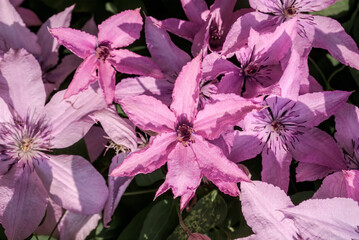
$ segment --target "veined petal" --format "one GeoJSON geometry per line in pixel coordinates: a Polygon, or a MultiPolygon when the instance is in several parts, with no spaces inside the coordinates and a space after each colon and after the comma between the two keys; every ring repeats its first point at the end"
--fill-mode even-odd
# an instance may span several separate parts
{"type": "Polygon", "coordinates": [[[127,10],[114,15],[103,22],[97,27],[99,28],[98,39],[99,43],[104,42],[109,42],[112,48],[116,48],[128,46],[140,37],[140,33],[143,25],[142,18],[140,14],[140,9],[139,8],[135,10],[127,10]]]}
{"type": "Polygon", "coordinates": [[[195,142],[191,146],[196,156],[199,165],[201,169],[203,174],[211,181],[215,184],[218,182],[228,182],[236,183],[242,181],[251,181],[248,177],[237,165],[226,158],[221,150],[216,146],[211,144],[198,135],[193,135],[195,142]]]}
{"type": "Polygon", "coordinates": [[[115,76],[116,72],[115,70],[111,65],[111,64],[105,61],[99,61],[98,76],[99,85],[103,91],[105,98],[105,100],[108,105],[112,103],[114,98],[114,94],[116,81],[115,76]]]}
{"type": "Polygon", "coordinates": [[[184,114],[189,122],[193,121],[197,112],[197,108],[199,96],[199,82],[201,78],[201,56],[199,55],[184,66],[181,71],[175,83],[172,96],[173,101],[170,107],[178,118],[184,114]]]}
{"type": "Polygon", "coordinates": [[[111,50],[111,57],[108,58],[108,60],[116,69],[118,71],[123,73],[140,75],[149,76],[156,78],[165,78],[161,70],[150,58],[143,56],[137,54],[126,49],[121,49],[117,50],[111,50]]]}
{"type": "Polygon", "coordinates": [[[150,96],[142,95],[137,96],[129,97],[120,100],[119,102],[124,110],[128,115],[131,120],[137,126],[144,130],[149,130],[160,133],[165,132],[174,132],[176,121],[175,115],[170,110],[169,108],[160,101],[150,96]]]}
{"type": "Polygon", "coordinates": [[[204,12],[208,10],[208,8],[206,2],[203,0],[181,0],[182,6],[185,13],[189,20],[197,23],[201,23],[206,20],[205,19],[204,16],[202,16],[204,12]]]}
{"type": "Polygon", "coordinates": [[[39,65],[36,59],[24,49],[16,51],[10,49],[4,56],[0,64],[0,97],[16,111],[21,117],[25,118],[29,113],[34,114],[40,114],[44,106],[46,95],[42,79],[42,73],[39,65]]]}
{"type": "Polygon", "coordinates": [[[98,67],[97,63],[97,59],[95,55],[91,55],[85,59],[80,65],[77,69],[73,78],[72,81],[68,87],[64,96],[64,98],[68,98],[73,95],[75,95],[82,91],[83,91],[88,88],[89,85],[95,81],[96,81],[96,70],[98,67]]]}
{"type": "Polygon", "coordinates": [[[326,177],[319,188],[315,193],[313,196],[313,199],[322,199],[340,197],[346,198],[348,195],[346,187],[345,179],[344,175],[342,171],[340,171],[332,174],[326,177]]]}
{"type": "Polygon", "coordinates": [[[153,171],[157,169],[166,163],[168,155],[173,149],[177,141],[176,134],[171,132],[172,133],[163,133],[155,137],[151,143],[145,148],[141,150],[137,151],[133,153],[125,159],[121,165],[113,170],[110,174],[110,176],[133,176],[140,173],[144,173],[145,174],[153,171]]]}
{"type": "Polygon", "coordinates": [[[57,39],[59,43],[60,44],[64,46],[75,54],[79,57],[84,59],[91,55],[91,54],[95,54],[95,52],[97,41],[96,37],[92,35],[82,31],[70,28],[52,28],[54,29],[49,29],[49,31],[53,37],[57,39]]]}
{"type": "Polygon", "coordinates": [[[196,133],[208,139],[212,140],[218,138],[221,133],[230,126],[233,126],[237,123],[244,119],[247,113],[251,112],[253,110],[262,108],[261,106],[257,106],[250,101],[233,94],[229,95],[223,95],[222,100],[214,103],[209,103],[205,105],[203,110],[199,111],[196,118],[194,122],[194,129],[196,133]]]}
{"type": "Polygon", "coordinates": [[[331,5],[332,5],[338,1],[340,0],[318,0],[316,1],[306,1],[298,2],[299,5],[302,12],[308,12],[319,11],[327,8],[331,5]]]}
{"type": "Polygon", "coordinates": [[[243,131],[245,132],[235,131],[234,134],[234,138],[233,145],[229,158],[231,160],[234,162],[241,162],[245,160],[253,158],[259,154],[262,151],[263,147],[263,142],[259,140],[255,134],[251,132],[243,131]]]}
{"type": "Polygon", "coordinates": [[[249,0],[249,3],[252,8],[258,11],[266,13],[270,13],[277,12],[279,8],[278,4],[279,5],[280,4],[278,0],[249,0]]]}
{"type": "Polygon", "coordinates": [[[312,163],[303,162],[299,162],[297,167],[296,170],[296,181],[298,182],[309,181],[313,181],[324,178],[328,175],[333,172],[333,169],[328,167],[312,163]]]}
{"type": "Polygon", "coordinates": [[[108,190],[104,179],[98,171],[85,159],[80,156],[62,155],[56,156],[52,155],[47,159],[35,165],[35,169],[42,181],[45,187],[49,192],[51,198],[65,209],[84,214],[92,214],[99,213],[103,208],[108,196],[108,190]]]}

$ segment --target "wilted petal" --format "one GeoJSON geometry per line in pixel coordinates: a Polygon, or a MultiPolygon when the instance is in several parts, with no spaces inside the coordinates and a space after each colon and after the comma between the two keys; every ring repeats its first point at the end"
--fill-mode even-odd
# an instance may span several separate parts
{"type": "Polygon", "coordinates": [[[294,206],[289,197],[279,188],[267,183],[258,181],[248,182],[241,182],[241,196],[240,196],[242,207],[242,211],[247,223],[258,237],[254,239],[292,239],[296,234],[296,229],[293,222],[289,219],[285,219],[283,214],[278,210],[288,207],[294,206]]]}
{"type": "Polygon", "coordinates": [[[160,133],[165,132],[173,132],[176,123],[176,119],[173,113],[169,110],[167,106],[160,101],[150,96],[142,95],[121,99],[119,102],[124,110],[128,115],[131,120],[137,126],[144,130],[149,130],[160,133]]]}
{"type": "Polygon", "coordinates": [[[313,196],[313,199],[322,199],[340,197],[344,197],[342,198],[348,197],[348,192],[347,194],[345,179],[344,175],[342,171],[340,171],[332,174],[326,177],[319,188],[315,193],[313,196]]]}
{"type": "Polygon", "coordinates": [[[235,131],[234,134],[234,138],[232,150],[230,154],[229,159],[235,162],[240,162],[249,159],[253,158],[259,154],[262,151],[263,147],[263,143],[257,138],[256,134],[249,132],[244,131],[246,132],[235,131]]]}
{"type": "Polygon", "coordinates": [[[134,42],[134,41],[140,37],[140,33],[142,28],[142,18],[140,14],[140,9],[139,8],[135,10],[129,10],[123,11],[117,14],[112,16],[103,22],[97,27],[99,28],[98,39],[99,43],[104,42],[109,42],[112,48],[117,48],[127,46],[134,42]]]}
{"type": "Polygon", "coordinates": [[[99,61],[98,76],[99,85],[103,91],[105,98],[105,100],[107,104],[111,104],[113,101],[116,81],[115,76],[116,72],[114,68],[111,65],[111,64],[105,61],[99,61]]]}
{"type": "Polygon", "coordinates": [[[79,57],[84,59],[91,55],[95,53],[95,52],[97,41],[96,37],[92,35],[82,31],[70,28],[52,28],[54,29],[49,29],[49,31],[53,37],[57,39],[59,43],[60,44],[64,46],[75,54],[79,57]]]}
{"type": "Polygon", "coordinates": [[[176,135],[173,131],[173,133],[163,133],[155,137],[151,143],[145,148],[141,150],[135,152],[128,156],[121,165],[113,170],[110,174],[112,176],[133,176],[140,173],[149,173],[157,169],[166,163],[168,154],[172,151],[175,146],[176,141],[176,135]]]}
{"type": "Polygon", "coordinates": [[[313,181],[324,178],[325,177],[332,172],[333,172],[333,169],[320,165],[312,163],[303,162],[299,162],[297,167],[296,170],[296,181],[298,182],[309,181],[313,181]]]}
{"type": "Polygon", "coordinates": [[[35,165],[35,169],[44,184],[45,188],[49,191],[50,197],[58,204],[68,210],[86,214],[94,214],[100,212],[103,208],[108,196],[108,190],[104,179],[98,171],[85,159],[80,156],[61,155],[55,156],[51,155],[48,159],[41,162],[35,165]]]}
{"type": "Polygon", "coordinates": [[[288,208],[281,210],[285,216],[293,220],[296,226],[299,230],[300,234],[303,239],[316,239],[320,240],[335,239],[354,239],[358,237],[359,215],[359,208],[358,203],[351,199],[339,198],[332,199],[311,199],[303,202],[297,206],[288,208]]]}
{"type": "Polygon", "coordinates": [[[117,50],[111,50],[111,57],[108,58],[108,60],[116,69],[118,71],[123,73],[140,75],[149,76],[156,78],[165,78],[159,67],[149,58],[144,56],[139,55],[126,49],[121,49],[117,50]]]}
{"type": "Polygon", "coordinates": [[[11,50],[6,53],[0,64],[0,95],[19,115],[24,118],[30,113],[33,114],[35,113],[40,114],[45,103],[46,95],[42,79],[40,66],[34,56],[22,49],[17,51],[11,50]]]}

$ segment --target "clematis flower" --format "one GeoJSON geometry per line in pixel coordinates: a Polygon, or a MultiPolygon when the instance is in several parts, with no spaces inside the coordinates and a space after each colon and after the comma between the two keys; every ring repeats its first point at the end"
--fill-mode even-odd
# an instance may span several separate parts
{"type": "Polygon", "coordinates": [[[242,211],[247,223],[252,229],[255,234],[243,239],[268,239],[272,240],[289,239],[315,239],[319,240],[334,239],[357,239],[359,235],[358,231],[359,221],[359,204],[351,199],[344,198],[322,199],[311,199],[304,201],[297,206],[294,205],[289,197],[279,188],[267,183],[258,181],[254,181],[250,183],[245,182],[241,183],[241,195],[242,211]]]}
{"type": "Polygon", "coordinates": [[[182,68],[175,84],[173,95],[173,100],[170,111],[166,105],[150,96],[134,96],[123,99],[119,102],[134,124],[144,130],[149,130],[159,133],[146,148],[133,153],[125,159],[121,165],[112,171],[111,176],[133,176],[140,173],[149,173],[167,163],[168,171],[165,182],[161,185],[157,192],[156,197],[171,188],[175,197],[181,196],[181,211],[194,195],[203,175],[218,186],[220,190],[233,196],[239,195],[239,191],[236,183],[240,181],[249,181],[247,175],[232,162],[228,160],[220,149],[207,141],[218,137],[229,126],[234,124],[252,110],[258,108],[253,103],[240,97],[233,95],[223,96],[222,100],[205,106],[203,110],[198,112],[197,107],[199,95],[200,67],[201,59],[199,55],[182,68]]]}
{"type": "Polygon", "coordinates": [[[333,169],[341,170],[344,165],[338,158],[340,152],[331,136],[323,131],[315,127],[335,113],[345,102],[350,94],[349,92],[337,91],[325,91],[327,92],[310,93],[299,96],[297,101],[292,100],[276,96],[271,96],[265,99],[263,103],[264,108],[259,111],[255,111],[247,115],[243,121],[241,126],[244,131],[236,131],[232,151],[229,158],[237,163],[254,157],[258,154],[262,152],[262,180],[280,187],[286,191],[288,190],[289,178],[289,167],[293,156],[297,161],[304,162],[310,162],[325,166],[329,165],[333,169]]]}
{"type": "Polygon", "coordinates": [[[16,8],[16,10],[20,15],[27,27],[28,26],[38,26],[42,24],[41,20],[38,17],[34,12],[29,9],[21,7],[20,5],[22,4],[24,0],[10,0],[11,4],[16,8]]]}
{"type": "Polygon", "coordinates": [[[128,10],[115,15],[106,20],[99,25],[99,32],[97,38],[90,34],[77,30],[69,28],[55,28],[48,31],[63,45],[79,57],[85,59],[76,71],[73,79],[66,92],[64,97],[67,98],[82,91],[87,88],[90,84],[98,79],[100,86],[104,93],[107,105],[113,102],[115,86],[115,69],[120,72],[131,74],[145,75],[160,78],[164,77],[159,68],[149,58],[141,56],[125,49],[118,49],[118,48],[127,46],[140,37],[140,33],[142,26],[142,19],[138,9],[136,10],[128,10]]]}
{"type": "Polygon", "coordinates": [[[24,239],[32,233],[40,223],[45,213],[46,207],[50,198],[57,204],[68,210],[85,214],[95,214],[102,210],[107,199],[108,191],[104,179],[88,161],[80,156],[64,155],[51,155],[51,149],[68,147],[82,138],[94,122],[86,115],[106,106],[98,87],[92,86],[85,92],[78,96],[63,100],[64,91],[59,92],[53,96],[50,102],[45,105],[46,94],[41,77],[41,69],[35,58],[24,50],[15,51],[10,50],[0,63],[0,102],[1,106],[0,127],[0,222],[5,229],[5,233],[9,239],[24,239]]]}

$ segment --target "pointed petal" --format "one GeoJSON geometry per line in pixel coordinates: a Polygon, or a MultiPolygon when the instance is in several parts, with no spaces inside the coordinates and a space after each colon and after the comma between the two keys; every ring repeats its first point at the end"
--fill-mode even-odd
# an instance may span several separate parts
{"type": "Polygon", "coordinates": [[[337,170],[346,169],[346,167],[343,154],[332,137],[328,133],[316,128],[314,128],[297,137],[300,140],[295,144],[293,148],[290,150],[295,160],[309,163],[313,163],[337,170]]]}
{"type": "Polygon", "coordinates": [[[237,165],[226,158],[223,153],[218,147],[211,144],[198,135],[193,135],[195,142],[191,145],[197,159],[197,161],[204,175],[211,181],[215,184],[219,182],[220,184],[221,182],[236,183],[242,181],[250,181],[248,177],[237,165]]]}
{"type": "Polygon", "coordinates": [[[112,176],[133,176],[140,173],[144,173],[145,174],[153,171],[157,169],[166,163],[168,154],[172,151],[175,146],[176,141],[177,142],[175,133],[164,133],[155,137],[151,143],[145,148],[141,150],[135,152],[128,156],[121,165],[113,170],[110,174],[112,176]]]}
{"type": "Polygon", "coordinates": [[[137,147],[137,139],[135,130],[135,126],[128,119],[124,119],[119,116],[114,107],[111,107],[95,112],[90,117],[95,120],[100,122],[103,128],[112,141],[114,141],[117,145],[121,145],[125,146],[133,151],[135,151],[137,147]]]}
{"type": "Polygon", "coordinates": [[[108,105],[112,103],[114,98],[114,94],[116,81],[115,76],[116,72],[114,68],[112,67],[110,63],[101,61],[99,61],[98,76],[99,85],[103,91],[105,98],[105,100],[108,105]]]}
{"type": "Polygon", "coordinates": [[[30,31],[25,25],[19,14],[17,13],[15,9],[8,0],[1,0],[0,3],[1,8],[0,9],[0,27],[1,37],[5,42],[6,49],[0,49],[6,51],[11,48],[14,49],[18,49],[23,48],[30,52],[34,54],[39,54],[41,51],[40,47],[37,42],[37,38],[35,34],[30,31]]]}
{"type": "MultiPolygon", "coordinates": [[[[8,202],[4,211],[0,218],[1,224],[5,229],[5,233],[8,239],[17,240],[22,240],[29,236],[37,227],[40,223],[45,213],[48,195],[46,190],[35,172],[28,166],[20,170],[21,172],[14,185],[13,194],[10,201],[8,202]]],[[[12,174],[13,172],[8,173],[12,174]]]]}
{"type": "Polygon", "coordinates": [[[306,126],[313,127],[318,125],[322,122],[327,119],[343,106],[347,100],[351,92],[339,91],[327,91],[323,92],[310,93],[299,96],[297,104],[294,106],[293,110],[298,112],[300,119],[306,122],[306,126]]]}
{"type": "Polygon", "coordinates": [[[75,95],[85,90],[92,83],[97,79],[96,74],[96,70],[98,67],[97,62],[97,58],[93,55],[91,55],[83,61],[77,69],[71,83],[70,84],[67,89],[64,98],[68,98],[73,95],[75,95]]]}
{"type": "Polygon", "coordinates": [[[16,7],[16,10],[20,15],[22,19],[27,27],[34,26],[38,26],[42,24],[42,22],[34,12],[26,8],[20,7],[16,7]]]}
{"type": "Polygon", "coordinates": [[[165,132],[174,132],[176,121],[174,114],[169,110],[167,106],[160,101],[150,96],[141,95],[125,98],[119,101],[123,109],[128,115],[132,122],[137,126],[144,130],[149,130],[160,133],[165,132]],[[157,111],[153,111],[154,108],[157,111]]]}
{"type": "Polygon", "coordinates": [[[208,9],[206,2],[203,0],[181,0],[181,3],[184,11],[189,20],[194,22],[199,23],[203,22],[205,20],[204,16],[202,16],[208,9]]]}
{"type": "Polygon", "coordinates": [[[94,17],[92,16],[85,24],[82,28],[82,30],[90,34],[94,35],[98,35],[98,28],[96,22],[94,21],[94,17]]]}
{"type": "MultiPolygon", "coordinates": [[[[109,194],[109,196],[104,209],[104,223],[105,227],[109,227],[109,223],[114,212],[123,194],[126,190],[133,178],[131,177],[118,177],[108,176],[109,194]]],[[[121,165],[125,157],[123,153],[119,153],[121,154],[116,155],[112,160],[109,170],[110,173],[116,168],[121,165]]]]}
{"type": "Polygon", "coordinates": [[[85,240],[86,238],[91,232],[93,230],[97,227],[98,223],[101,218],[101,214],[87,215],[76,213],[69,211],[67,212],[66,212],[61,222],[60,240],[61,239],[68,239],[85,240]]]}
{"type": "Polygon", "coordinates": [[[293,219],[295,225],[299,230],[303,239],[310,239],[314,238],[319,240],[334,239],[354,239],[358,237],[359,215],[359,208],[358,203],[351,199],[339,198],[332,199],[311,199],[303,202],[297,206],[281,210],[286,217],[293,219]]]}
{"type": "Polygon", "coordinates": [[[197,108],[199,95],[199,82],[201,78],[201,72],[200,68],[201,62],[201,56],[197,56],[197,57],[183,67],[175,83],[172,96],[173,101],[170,107],[178,118],[183,115],[185,116],[189,122],[192,122],[197,112],[197,108]]]}
{"type": "Polygon", "coordinates": [[[36,171],[44,184],[45,188],[49,191],[50,196],[55,202],[68,210],[86,214],[94,214],[100,212],[103,208],[108,196],[108,190],[104,179],[98,171],[85,159],[80,156],[62,155],[52,156],[45,160],[34,166],[36,171]]]}
{"type": "Polygon", "coordinates": [[[147,47],[154,61],[162,70],[169,78],[175,80],[178,74],[181,70],[184,65],[191,60],[191,57],[184,51],[179,48],[172,42],[170,37],[168,33],[164,29],[160,28],[158,20],[151,17],[146,17],[145,28],[145,32],[147,47]]]}
{"type": "Polygon", "coordinates": [[[323,88],[318,82],[315,78],[309,75],[308,78],[303,78],[301,81],[300,86],[299,95],[302,95],[308,93],[318,92],[322,92],[324,91],[323,88]]]}
{"type": "Polygon", "coordinates": [[[203,110],[199,111],[196,118],[194,122],[194,130],[197,132],[195,133],[212,140],[218,138],[221,133],[230,126],[233,126],[237,123],[241,121],[245,117],[247,113],[251,112],[252,110],[262,108],[254,104],[250,101],[236,95],[232,94],[223,95],[222,100],[214,103],[209,103],[205,105],[203,110]]]}
{"type": "Polygon", "coordinates": [[[111,50],[111,57],[108,58],[108,60],[116,69],[118,71],[123,73],[140,75],[149,76],[156,78],[165,78],[161,70],[150,58],[143,56],[137,54],[128,50],[124,49],[117,50],[111,50]]]}
{"type": "Polygon", "coordinates": [[[192,42],[194,38],[200,27],[196,23],[188,21],[173,18],[169,18],[160,22],[160,27],[176,35],[188,40],[192,42]]]}
{"type": "Polygon", "coordinates": [[[249,159],[253,158],[259,154],[262,150],[263,149],[263,145],[262,141],[259,140],[256,135],[250,132],[246,132],[235,131],[234,136],[233,146],[229,158],[231,160],[234,162],[240,162],[249,159]]]}
{"type": "Polygon", "coordinates": [[[38,63],[34,56],[22,49],[17,51],[11,50],[4,55],[4,57],[0,63],[0,95],[21,117],[25,118],[29,113],[34,114],[40,114],[45,103],[46,94],[42,80],[42,73],[38,63]]]}
{"type": "Polygon", "coordinates": [[[247,223],[252,229],[255,234],[259,237],[254,239],[295,239],[292,237],[296,236],[296,229],[293,222],[289,219],[285,219],[283,213],[277,210],[287,207],[294,206],[289,197],[285,193],[284,191],[277,187],[267,183],[258,181],[248,182],[241,182],[241,196],[240,196],[242,207],[242,211],[247,223]]]}
{"type": "Polygon", "coordinates": [[[170,105],[172,98],[172,92],[174,85],[173,83],[168,81],[164,79],[156,79],[152,77],[137,77],[133,78],[126,78],[121,80],[121,82],[116,85],[115,90],[115,102],[119,102],[121,99],[132,96],[143,95],[153,96],[155,98],[161,101],[166,105],[170,105]]]}
{"type": "Polygon", "coordinates": [[[354,68],[359,69],[359,63],[357,60],[359,57],[359,51],[357,46],[355,42],[345,31],[341,24],[335,20],[327,17],[312,15],[315,30],[313,42],[313,47],[327,49],[332,56],[337,59],[344,64],[354,68]]]}
{"type": "Polygon", "coordinates": [[[99,28],[98,39],[99,43],[104,42],[110,42],[111,47],[114,48],[124,47],[129,45],[139,38],[142,27],[143,21],[142,23],[142,18],[140,14],[140,9],[139,8],[135,10],[128,10],[124,11],[112,16],[103,22],[97,27],[99,28]]]}
{"type": "Polygon", "coordinates": [[[319,188],[315,193],[313,196],[313,199],[322,199],[340,197],[344,197],[342,198],[348,197],[348,192],[347,194],[345,179],[344,175],[342,171],[340,171],[332,174],[326,177],[319,188]]]}
{"type": "Polygon", "coordinates": [[[70,28],[65,28],[59,27],[61,28],[55,28],[49,29],[50,34],[55,38],[57,39],[59,44],[64,46],[79,57],[84,59],[91,55],[91,54],[95,54],[95,52],[97,41],[96,37],[92,35],[82,31],[70,28]]]}
{"type": "Polygon", "coordinates": [[[299,162],[297,167],[296,170],[296,181],[298,182],[309,181],[313,181],[324,178],[325,177],[329,174],[333,172],[333,169],[320,165],[311,163],[303,162],[299,162]]]}
{"type": "Polygon", "coordinates": [[[288,191],[290,171],[290,166],[292,159],[292,155],[283,149],[282,148],[278,148],[274,150],[267,146],[263,149],[262,156],[262,173],[261,171],[262,181],[267,182],[279,187],[286,192],[288,191]]]}
{"type": "Polygon", "coordinates": [[[43,70],[47,70],[56,65],[58,61],[58,49],[60,45],[58,43],[51,35],[48,30],[48,28],[69,27],[71,18],[72,12],[74,8],[74,4],[61,12],[51,17],[42,25],[37,33],[38,38],[38,42],[41,47],[41,55],[39,56],[39,60],[41,64],[43,70]]]}
{"type": "Polygon", "coordinates": [[[84,139],[86,144],[90,162],[93,163],[101,154],[105,148],[106,145],[108,141],[109,140],[105,138],[106,134],[102,127],[98,126],[92,126],[85,136],[84,135],[84,139]]]}

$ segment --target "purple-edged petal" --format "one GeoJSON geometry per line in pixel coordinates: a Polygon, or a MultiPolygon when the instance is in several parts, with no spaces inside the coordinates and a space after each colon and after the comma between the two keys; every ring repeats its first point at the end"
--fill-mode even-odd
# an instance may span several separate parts
{"type": "Polygon", "coordinates": [[[176,120],[175,116],[166,105],[165,105],[160,101],[150,96],[142,95],[121,99],[119,102],[124,110],[128,115],[132,122],[137,126],[144,130],[149,130],[160,133],[165,132],[170,132],[174,131],[176,120]]]}
{"type": "Polygon", "coordinates": [[[80,156],[59,155],[57,156],[49,156],[49,159],[45,160],[35,165],[35,169],[42,181],[45,187],[49,192],[51,198],[65,209],[85,214],[94,214],[100,212],[103,208],[108,196],[108,190],[104,179],[98,171],[85,159],[80,156]]]}
{"type": "Polygon", "coordinates": [[[312,163],[320,165],[337,170],[346,169],[345,161],[344,163],[343,159],[344,159],[342,152],[332,137],[327,133],[317,128],[313,128],[307,131],[303,134],[298,137],[298,141],[290,150],[295,160],[303,162],[312,163]]]}
{"type": "Polygon", "coordinates": [[[21,117],[25,118],[29,113],[34,114],[40,114],[45,103],[46,94],[42,80],[42,73],[38,63],[34,56],[22,49],[17,51],[11,50],[6,53],[0,64],[0,97],[11,106],[21,117]]]}
{"type": "Polygon", "coordinates": [[[41,64],[43,70],[47,70],[52,67],[56,65],[58,61],[58,51],[59,45],[57,41],[52,37],[48,30],[50,28],[69,27],[71,18],[72,12],[74,8],[74,4],[61,12],[51,17],[42,25],[37,33],[38,38],[38,42],[41,47],[41,53],[39,61],[41,64]]]}
{"type": "Polygon", "coordinates": [[[337,59],[344,64],[354,68],[359,69],[359,63],[357,59],[359,58],[359,51],[357,46],[355,42],[345,31],[341,24],[335,20],[327,17],[313,15],[312,18],[313,18],[312,22],[316,24],[312,25],[309,25],[315,28],[313,43],[313,47],[327,49],[332,56],[337,59]]]}
{"type": "Polygon", "coordinates": [[[116,80],[115,77],[116,72],[114,68],[111,65],[111,64],[105,61],[99,61],[98,74],[98,78],[99,84],[104,94],[106,103],[109,104],[113,103],[116,80]]]}
{"type": "Polygon", "coordinates": [[[171,80],[175,80],[178,74],[181,70],[184,65],[191,60],[191,57],[185,52],[179,48],[172,42],[168,33],[159,26],[159,22],[155,19],[151,17],[146,17],[145,28],[145,32],[147,47],[154,61],[171,80]]]}
{"type": "Polygon", "coordinates": [[[301,239],[316,239],[320,240],[335,239],[354,239],[358,237],[359,215],[359,208],[358,203],[351,199],[339,198],[335,198],[333,199],[311,199],[303,202],[297,206],[288,208],[281,210],[287,218],[289,218],[293,220],[300,233],[301,239]]]}
{"type": "Polygon", "coordinates": [[[0,50],[6,51],[11,48],[14,49],[18,49],[23,48],[30,52],[34,54],[39,54],[41,51],[40,47],[37,42],[37,38],[35,34],[30,31],[25,25],[19,14],[17,13],[15,9],[8,0],[1,0],[0,3],[1,8],[0,9],[0,27],[1,37],[5,42],[6,48],[0,50]]]}
{"type": "Polygon", "coordinates": [[[64,98],[68,98],[73,95],[75,95],[82,91],[83,91],[88,88],[88,86],[92,83],[97,80],[96,74],[96,70],[98,67],[97,63],[97,59],[95,55],[91,55],[85,59],[80,65],[77,69],[71,83],[70,84],[67,89],[64,98]]]}
{"type": "Polygon", "coordinates": [[[145,95],[152,96],[161,101],[166,105],[170,105],[172,98],[172,92],[174,85],[173,83],[168,81],[164,79],[156,79],[152,77],[137,77],[133,78],[126,78],[121,80],[121,82],[116,85],[115,90],[115,102],[117,102],[124,98],[132,96],[141,95],[145,95]]]}
{"type": "Polygon", "coordinates": [[[296,236],[296,229],[293,222],[289,219],[285,219],[283,213],[277,210],[284,208],[294,206],[289,197],[285,193],[284,191],[279,188],[267,183],[258,181],[254,181],[249,183],[245,182],[241,183],[241,193],[240,200],[241,198],[242,211],[248,225],[250,226],[257,237],[256,239],[295,239],[292,237],[296,236]]]}
{"type": "Polygon", "coordinates": [[[333,169],[329,168],[328,167],[316,164],[304,162],[299,162],[299,163],[296,169],[296,181],[298,182],[309,181],[313,181],[324,178],[325,177],[332,172],[333,172],[333,169]]]}
{"type": "Polygon", "coordinates": [[[164,29],[189,41],[193,41],[194,36],[195,36],[199,29],[199,27],[196,23],[188,21],[173,18],[169,18],[160,22],[160,27],[164,29]]]}
{"type": "Polygon", "coordinates": [[[121,165],[113,170],[110,174],[112,176],[133,176],[140,173],[149,173],[157,169],[166,163],[168,154],[172,151],[175,146],[177,140],[176,135],[173,131],[173,133],[163,133],[155,137],[151,143],[145,148],[141,150],[135,152],[128,156],[121,165]]]}
{"type": "MultiPolygon", "coordinates": [[[[109,227],[109,223],[111,220],[113,214],[123,194],[126,190],[133,178],[131,177],[118,177],[108,176],[109,194],[109,196],[104,209],[104,223],[105,227],[109,227]]],[[[121,154],[115,156],[112,160],[109,170],[110,173],[116,168],[121,165],[125,157],[123,153],[119,153],[121,154]]]]}
{"type": "Polygon", "coordinates": [[[233,161],[234,162],[240,162],[249,159],[253,158],[259,154],[262,150],[263,149],[263,145],[262,141],[259,140],[256,135],[250,132],[245,132],[235,131],[234,136],[233,146],[230,154],[229,159],[233,161]]]}
{"type": "Polygon", "coordinates": [[[174,89],[172,95],[173,101],[170,107],[174,112],[177,117],[183,116],[190,122],[192,122],[197,112],[197,108],[199,95],[199,84],[201,77],[201,56],[197,56],[197,57],[183,67],[175,83],[174,89]]]}
{"type": "Polygon", "coordinates": [[[206,15],[204,15],[207,10],[208,12],[208,8],[206,2],[203,0],[181,0],[181,3],[184,11],[189,20],[194,22],[197,23],[201,23],[206,20],[205,19],[206,15]]]}
{"type": "Polygon", "coordinates": [[[359,203],[359,170],[346,170],[348,171],[343,171],[343,174],[345,178],[346,189],[348,194],[347,197],[349,197],[353,199],[359,203]]]}
{"type": "Polygon", "coordinates": [[[54,29],[49,29],[49,31],[53,37],[57,39],[59,44],[64,46],[75,54],[79,57],[85,59],[83,58],[87,58],[90,55],[95,53],[95,52],[97,41],[96,37],[92,35],[82,31],[70,28],[52,28],[54,29]]]}
{"type": "Polygon", "coordinates": [[[125,49],[121,49],[117,50],[111,50],[111,57],[108,58],[108,60],[116,69],[118,71],[123,73],[140,75],[149,76],[156,78],[165,78],[159,67],[149,58],[144,56],[139,55],[135,53],[125,49]]]}
{"type": "Polygon", "coordinates": [[[344,175],[342,171],[340,171],[332,174],[326,177],[319,188],[315,193],[313,196],[313,199],[322,199],[340,197],[348,197],[344,175]]]}
{"type": "Polygon", "coordinates": [[[248,177],[237,165],[226,158],[221,150],[216,146],[204,140],[201,136],[193,135],[195,142],[191,145],[203,174],[211,181],[215,184],[218,182],[229,182],[236,183],[242,181],[250,181],[248,177]]]}
{"type": "MultiPolygon", "coordinates": [[[[5,230],[5,234],[9,240],[22,240],[29,236],[37,227],[40,223],[45,213],[48,195],[38,176],[30,167],[26,166],[25,168],[14,169],[2,178],[9,178],[14,181],[13,189],[13,193],[10,200],[3,209],[0,219],[0,221],[5,230]],[[14,173],[19,170],[21,172],[14,173]],[[15,177],[18,173],[19,177],[15,177]]],[[[3,194],[1,198],[5,198],[3,194]]],[[[3,182],[3,179],[0,180],[3,182]]]]}
{"type": "Polygon", "coordinates": [[[117,48],[127,46],[129,45],[139,38],[142,27],[143,21],[142,23],[142,18],[140,14],[140,10],[139,8],[135,10],[129,10],[123,11],[117,14],[112,16],[103,22],[97,27],[99,28],[98,39],[99,43],[104,42],[109,42],[112,48],[117,48]]]}
{"type": "Polygon", "coordinates": [[[232,94],[233,95],[228,95],[220,101],[218,101],[212,104],[206,104],[203,110],[198,113],[196,118],[194,122],[194,128],[197,134],[201,135],[205,138],[213,140],[213,139],[218,138],[221,133],[230,126],[233,126],[237,123],[241,121],[245,117],[247,113],[251,112],[252,110],[261,108],[250,101],[236,95],[232,94]]]}
{"type": "Polygon", "coordinates": [[[108,141],[109,140],[105,138],[106,134],[102,127],[96,126],[92,126],[85,136],[84,137],[85,142],[86,144],[90,162],[93,163],[101,154],[105,148],[106,145],[108,141]]]}
{"type": "Polygon", "coordinates": [[[69,211],[67,212],[66,212],[61,222],[60,229],[60,239],[68,239],[85,240],[86,238],[91,232],[93,230],[97,227],[98,223],[101,218],[101,214],[87,215],[76,213],[69,211]]]}
{"type": "Polygon", "coordinates": [[[119,116],[114,107],[104,109],[91,114],[91,118],[95,120],[100,122],[103,128],[112,141],[114,141],[117,145],[121,145],[125,146],[133,151],[137,149],[137,139],[135,130],[135,126],[128,119],[124,119],[119,116]]]}

